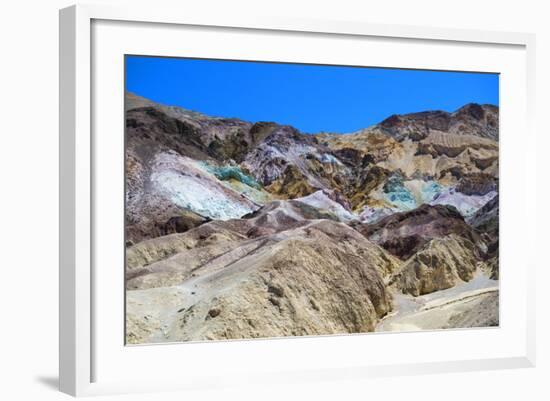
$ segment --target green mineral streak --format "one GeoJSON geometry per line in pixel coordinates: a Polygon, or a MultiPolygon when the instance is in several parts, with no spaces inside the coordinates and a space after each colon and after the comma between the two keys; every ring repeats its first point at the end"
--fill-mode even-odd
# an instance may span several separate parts
{"type": "Polygon", "coordinates": [[[386,200],[388,201],[396,207],[401,210],[410,210],[414,209],[417,205],[415,200],[412,194],[408,189],[404,187],[403,183],[402,178],[397,176],[392,176],[386,183],[383,188],[385,195],[386,200]]]}
{"type": "Polygon", "coordinates": [[[223,181],[227,181],[233,179],[238,181],[252,188],[261,189],[261,185],[257,182],[251,177],[242,172],[239,166],[212,166],[208,164],[204,163],[205,169],[212,174],[217,178],[223,181]]]}

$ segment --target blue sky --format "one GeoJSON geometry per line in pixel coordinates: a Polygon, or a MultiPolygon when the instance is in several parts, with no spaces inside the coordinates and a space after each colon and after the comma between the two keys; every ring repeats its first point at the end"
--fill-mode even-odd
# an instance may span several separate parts
{"type": "Polygon", "coordinates": [[[391,115],[428,110],[438,110],[453,111],[469,102],[498,104],[499,92],[498,74],[490,74],[431,71],[273,63],[130,56],[126,56],[126,87],[128,91],[160,103],[179,106],[214,116],[235,117],[252,122],[269,121],[292,125],[302,131],[312,133],[322,131],[347,133],[375,124],[391,115]]]}

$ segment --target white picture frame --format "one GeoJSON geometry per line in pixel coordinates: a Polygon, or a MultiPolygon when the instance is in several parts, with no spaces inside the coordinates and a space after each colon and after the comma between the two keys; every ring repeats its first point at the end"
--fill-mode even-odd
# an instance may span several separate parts
{"type": "MultiPolygon", "coordinates": [[[[521,277],[514,283],[503,278],[503,284],[515,289],[515,297],[521,300],[516,312],[520,323],[508,321],[492,331],[455,331],[445,335],[449,341],[457,336],[467,336],[469,341],[497,341],[494,332],[514,332],[513,336],[500,338],[509,342],[509,352],[496,348],[485,353],[480,350],[460,358],[417,360],[413,354],[406,362],[361,361],[359,352],[356,359],[337,360],[338,348],[364,346],[365,337],[360,335],[324,338],[322,343],[311,338],[298,339],[218,342],[210,344],[196,344],[187,349],[191,358],[199,347],[209,355],[209,349],[228,357],[240,355],[246,347],[254,352],[303,354],[312,356],[312,363],[296,363],[296,369],[285,370],[282,364],[272,371],[259,366],[237,380],[221,370],[208,376],[192,369],[185,380],[160,374],[147,380],[132,381],[112,373],[103,380],[100,366],[108,364],[119,367],[115,358],[111,360],[95,328],[100,322],[104,327],[115,324],[103,316],[94,305],[94,292],[102,282],[93,271],[98,257],[94,236],[104,225],[98,224],[95,201],[97,157],[102,148],[94,140],[93,131],[96,115],[94,96],[102,96],[100,90],[96,95],[92,83],[93,75],[103,70],[94,57],[105,42],[98,32],[98,40],[94,43],[94,23],[106,23],[107,29],[117,23],[138,23],[156,27],[154,35],[168,35],[167,29],[182,27],[229,30],[245,35],[257,32],[325,38],[375,38],[390,42],[403,40],[434,44],[442,48],[441,57],[445,57],[444,46],[451,45],[463,48],[489,47],[511,49],[518,67],[516,72],[510,71],[510,86],[503,96],[514,89],[518,94],[515,104],[522,110],[508,117],[503,113],[503,123],[523,128],[524,146],[515,146],[514,138],[503,137],[502,161],[516,155],[523,163],[512,179],[535,186],[535,136],[533,125],[535,75],[534,68],[535,35],[520,33],[493,32],[392,25],[377,25],[359,21],[324,21],[237,15],[187,15],[184,10],[169,10],[154,8],[115,8],[107,6],[79,5],[60,10],[60,328],[60,391],[76,396],[100,394],[206,388],[255,382],[277,384],[299,380],[359,379],[376,376],[530,367],[535,365],[534,271],[536,260],[524,258],[521,277]],[[324,365],[313,359],[320,346],[329,347],[324,365]]],[[[527,205],[525,197],[507,191],[503,184],[504,214],[508,203],[522,207],[521,214],[507,225],[535,231],[535,208],[527,205]]],[[[163,346],[137,347],[130,359],[134,364],[142,358],[144,362],[170,357],[174,349],[163,346]]],[[[407,334],[407,344],[430,341],[419,334],[407,334]]],[[[512,252],[533,255],[527,251],[532,244],[525,240],[512,252]]],[[[501,297],[501,308],[509,308],[507,291],[501,297]]],[[[398,342],[400,334],[384,334],[369,337],[373,339],[388,335],[398,342]]],[[[111,33],[130,28],[126,25],[107,32],[111,33]]],[[[109,160],[110,154],[102,154],[101,159],[109,160]]],[[[453,64],[441,62],[441,69],[453,64]]],[[[113,105],[122,105],[122,96],[113,105]]],[[[112,35],[114,52],[117,41],[112,35]]],[[[139,32],[142,25],[131,28],[139,32]]],[[[124,134],[121,121],[119,133],[124,134]]],[[[491,72],[501,72],[496,67],[491,72]]]]}

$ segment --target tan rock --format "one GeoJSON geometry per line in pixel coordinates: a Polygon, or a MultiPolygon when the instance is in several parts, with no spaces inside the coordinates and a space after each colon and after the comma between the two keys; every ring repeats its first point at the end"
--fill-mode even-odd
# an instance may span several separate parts
{"type": "Polygon", "coordinates": [[[478,261],[475,256],[474,245],[465,239],[452,234],[448,237],[433,239],[418,252],[406,261],[401,269],[390,280],[390,285],[402,292],[417,296],[449,288],[472,279],[476,270],[478,261]]]}
{"type": "Polygon", "coordinates": [[[186,261],[193,255],[187,251],[156,263],[149,274],[131,282],[137,289],[127,291],[128,341],[132,343],[216,339],[247,338],[364,332],[372,331],[379,319],[392,309],[391,297],[386,288],[383,277],[389,277],[399,266],[398,260],[345,224],[327,220],[314,220],[302,226],[251,240],[242,241],[227,252],[221,252],[198,267],[192,268],[186,261]],[[180,263],[181,282],[166,282],[165,271],[180,263]]]}

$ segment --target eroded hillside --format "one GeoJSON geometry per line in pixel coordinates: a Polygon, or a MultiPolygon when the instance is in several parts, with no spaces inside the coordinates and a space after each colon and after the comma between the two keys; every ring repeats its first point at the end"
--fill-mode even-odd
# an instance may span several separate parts
{"type": "Polygon", "coordinates": [[[387,330],[484,326],[498,323],[498,107],[470,104],[452,113],[437,111],[391,117],[374,126],[349,134],[304,134],[294,128],[270,122],[247,122],[232,118],[217,118],[175,107],[161,105],[128,93],[126,100],[126,232],[127,342],[133,343],[351,333],[387,330]],[[423,311],[410,305],[424,305],[431,294],[441,294],[422,325],[423,311]]]}

